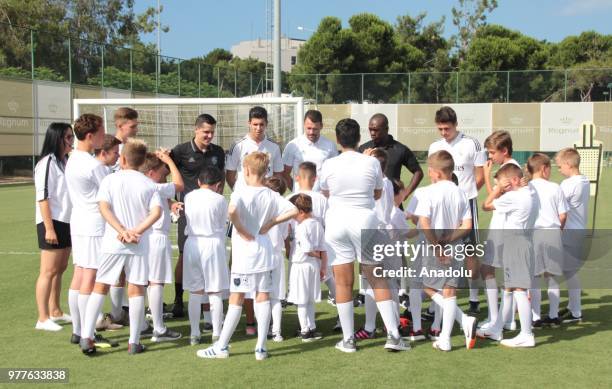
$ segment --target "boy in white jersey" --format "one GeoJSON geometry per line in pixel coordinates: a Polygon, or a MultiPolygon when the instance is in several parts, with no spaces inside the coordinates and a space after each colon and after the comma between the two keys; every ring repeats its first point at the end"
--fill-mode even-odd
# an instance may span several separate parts
{"type": "Polygon", "coordinates": [[[560,320],[558,316],[560,293],[559,278],[562,274],[563,258],[561,235],[567,216],[567,207],[564,195],[559,185],[549,181],[551,170],[551,165],[549,157],[542,153],[535,153],[527,160],[527,168],[531,178],[530,185],[536,192],[538,199],[538,215],[535,221],[533,241],[536,262],[534,284],[530,292],[531,302],[533,313],[534,328],[540,328],[544,325],[553,326],[560,326],[560,320]],[[549,315],[542,319],[540,315],[541,297],[540,283],[542,275],[548,279],[549,315]]]}
{"type": "Polygon", "coordinates": [[[496,210],[504,214],[502,263],[504,270],[504,291],[502,307],[502,314],[498,316],[496,322],[484,329],[479,329],[476,334],[480,337],[500,341],[502,345],[509,347],[535,347],[535,339],[532,332],[532,312],[527,292],[532,282],[534,265],[532,243],[529,236],[534,224],[538,198],[530,186],[522,186],[521,181],[523,174],[521,169],[515,165],[510,163],[500,168],[496,175],[498,184],[488,196],[483,205],[483,210],[488,211],[496,210]],[[502,340],[503,322],[502,318],[510,315],[513,297],[516,301],[520,322],[520,333],[514,338],[502,340]]]}
{"type": "Polygon", "coordinates": [[[324,278],[327,267],[327,257],[325,247],[323,227],[319,221],[312,217],[312,199],[307,194],[299,194],[291,198],[291,202],[295,205],[299,212],[295,217],[295,236],[294,240],[295,246],[291,256],[290,286],[288,300],[297,305],[297,310],[300,327],[300,335],[303,342],[310,342],[322,338],[321,333],[316,331],[315,314],[315,302],[320,301],[320,280],[324,278]]]}
{"type": "MultiPolygon", "coordinates": [[[[285,240],[287,239],[289,231],[289,222],[284,222],[273,227],[268,231],[271,241],[273,250],[274,266],[272,273],[272,289],[270,293],[271,313],[271,317],[272,321],[268,335],[274,342],[282,342],[284,339],[281,333],[282,315],[282,307],[281,300],[286,300],[286,281],[283,249],[285,248],[285,240]]],[[[285,180],[279,177],[274,176],[265,179],[265,185],[272,190],[282,196],[283,196],[287,189],[285,180]]]]}
{"type": "Polygon", "coordinates": [[[95,353],[96,349],[93,340],[94,328],[97,317],[101,311],[105,297],[111,285],[116,285],[122,271],[125,271],[128,284],[130,331],[128,354],[142,353],[146,349],[140,342],[140,335],[144,313],[144,288],[148,283],[148,265],[146,254],[147,236],[143,236],[162,215],[161,200],[155,184],[137,169],[145,162],[147,150],[145,143],[137,140],[130,140],[125,144],[120,157],[121,170],[108,176],[102,181],[97,196],[101,213],[107,223],[101,249],[102,255],[93,292],[88,302],[80,344],[82,352],[88,355],[95,353]]]}
{"type": "MultiPolygon", "coordinates": [[[[498,299],[499,300],[497,284],[495,276],[495,269],[503,267],[501,258],[503,247],[503,232],[501,231],[503,227],[504,215],[498,211],[494,210],[490,222],[485,252],[480,269],[480,273],[484,283],[488,309],[488,317],[485,323],[479,324],[479,327],[484,329],[492,323],[496,322],[499,311],[498,299]]],[[[509,163],[513,164],[520,168],[520,164],[512,158],[513,147],[511,135],[506,131],[495,131],[486,138],[484,145],[489,157],[484,166],[484,176],[485,186],[488,194],[493,193],[495,182],[494,184],[491,174],[494,165],[501,167],[509,163]]],[[[508,318],[504,318],[504,323],[514,323],[514,309],[511,309],[512,315],[508,318]]]]}
{"type": "Polygon", "coordinates": [[[223,172],[214,166],[206,166],[201,170],[198,180],[200,188],[188,193],[185,197],[186,234],[188,237],[184,246],[183,277],[183,287],[190,292],[188,307],[188,314],[191,327],[190,345],[196,345],[201,343],[200,323],[202,298],[206,292],[210,302],[213,331],[212,335],[213,343],[220,336],[223,317],[223,292],[229,290],[229,272],[226,258],[225,239],[225,233],[228,210],[228,203],[222,194],[224,177],[223,172]]]}
{"type": "MultiPolygon", "coordinates": [[[[435,115],[435,122],[442,138],[430,145],[428,155],[441,150],[446,150],[452,155],[455,168],[454,172],[458,179],[458,185],[465,193],[469,201],[472,218],[472,229],[464,243],[479,244],[478,227],[478,211],[477,200],[478,192],[484,182],[484,176],[483,167],[486,161],[486,156],[478,140],[457,130],[457,115],[453,109],[445,106],[439,109],[435,115]]],[[[476,258],[468,257],[466,262],[467,268],[472,271],[472,278],[468,279],[470,290],[470,307],[468,312],[474,314],[479,313],[478,283],[479,264],[476,258]]]]}
{"type": "Polygon", "coordinates": [[[244,158],[243,171],[246,185],[232,194],[228,211],[230,220],[233,224],[232,243],[232,262],[229,306],[219,340],[209,348],[197,351],[197,356],[204,358],[227,358],[229,354],[229,341],[239,321],[245,294],[256,292],[254,308],[257,321],[257,343],[255,349],[256,360],[267,359],[266,341],[270,319],[271,308],[269,298],[269,294],[272,288],[271,274],[274,267],[271,241],[267,233],[269,229],[294,217],[298,210],[288,201],[264,186],[264,180],[270,161],[268,154],[261,152],[252,152],[244,158]]]}
{"type": "Polygon", "coordinates": [[[429,273],[423,275],[423,284],[425,291],[442,309],[442,328],[439,337],[433,344],[434,349],[445,351],[451,351],[450,337],[455,320],[459,322],[464,333],[466,348],[471,349],[475,346],[476,326],[476,318],[463,313],[456,303],[456,290],[459,281],[457,277],[450,275],[439,276],[435,274],[429,274],[431,270],[451,271],[459,268],[458,261],[453,255],[447,256],[448,247],[462,244],[461,239],[470,233],[472,226],[472,218],[467,197],[464,192],[451,181],[454,166],[453,157],[449,152],[443,150],[431,154],[428,158],[428,173],[432,184],[425,189],[419,199],[414,215],[419,216],[419,226],[425,237],[431,254],[423,256],[422,269],[429,273]]]}
{"type": "Polygon", "coordinates": [[[109,173],[112,172],[112,167],[118,163],[120,153],[119,150],[119,145],[122,143],[114,136],[109,134],[105,134],[103,144],[98,148],[94,149],[95,158],[99,160],[107,169],[109,173]]]}
{"type": "Polygon", "coordinates": [[[172,249],[171,242],[168,236],[170,230],[171,218],[170,204],[176,193],[183,191],[184,187],[182,176],[169,154],[168,150],[162,149],[155,153],[147,153],[145,161],[139,170],[154,182],[162,203],[162,217],[152,226],[151,231],[147,236],[146,252],[149,268],[149,284],[147,291],[149,303],[153,324],[153,334],[151,340],[157,342],[176,340],[183,336],[178,332],[171,330],[164,325],[163,318],[163,285],[172,283],[172,249]],[[167,183],[167,177],[171,173],[173,182],[167,183]]]}
{"type": "Polygon", "coordinates": [[[563,323],[573,323],[582,321],[581,302],[581,287],[578,272],[583,263],[582,254],[588,218],[588,208],[590,196],[590,182],[588,178],[580,173],[580,154],[573,148],[566,148],[559,151],[555,158],[559,171],[566,178],[560,185],[567,203],[567,216],[562,235],[564,256],[563,269],[563,274],[567,281],[568,293],[568,307],[558,313],[563,323]]]}
{"type": "MultiPolygon", "coordinates": [[[[81,334],[84,324],[84,318],[88,300],[93,289],[101,255],[102,238],[105,224],[98,207],[97,195],[100,184],[109,171],[103,164],[92,155],[95,149],[102,147],[105,135],[102,117],[90,114],[84,114],[77,119],[74,126],[74,133],[78,140],[76,149],[71,154],[66,165],[65,178],[73,209],[70,217],[73,261],[75,267],[69,291],[69,303],[73,325],[71,343],[78,344],[81,338],[81,334]]],[[[96,341],[102,340],[98,337],[96,341]]]]}

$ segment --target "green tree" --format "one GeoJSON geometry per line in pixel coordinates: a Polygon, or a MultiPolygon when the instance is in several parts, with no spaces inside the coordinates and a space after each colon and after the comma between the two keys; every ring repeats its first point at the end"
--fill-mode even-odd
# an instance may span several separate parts
{"type": "Polygon", "coordinates": [[[464,59],[472,38],[476,31],[481,27],[486,24],[487,15],[493,11],[498,5],[497,0],[459,0],[459,5],[451,9],[453,23],[457,29],[457,33],[453,37],[453,42],[458,51],[458,58],[461,63],[464,59]]]}

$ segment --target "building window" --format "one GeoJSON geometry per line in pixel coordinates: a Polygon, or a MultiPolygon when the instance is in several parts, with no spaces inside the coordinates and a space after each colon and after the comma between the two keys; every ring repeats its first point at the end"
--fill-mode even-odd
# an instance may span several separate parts
{"type": "Polygon", "coordinates": [[[296,56],[291,56],[291,65],[295,65],[296,63],[296,56]]]}

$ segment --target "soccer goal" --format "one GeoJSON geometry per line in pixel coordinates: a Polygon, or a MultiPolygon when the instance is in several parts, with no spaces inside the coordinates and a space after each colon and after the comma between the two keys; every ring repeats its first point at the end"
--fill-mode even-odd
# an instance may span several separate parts
{"type": "Polygon", "coordinates": [[[212,115],[217,121],[214,143],[228,150],[234,141],[244,136],[248,130],[248,111],[254,106],[263,106],[268,112],[268,121],[267,136],[282,147],[297,135],[303,133],[303,123],[304,107],[303,98],[285,97],[264,97],[260,98],[162,98],[118,99],[73,99],[73,115],[75,119],[85,113],[94,113],[104,118],[106,132],[114,133],[113,115],[116,109],[127,106],[137,110],[139,115],[139,129],[138,138],[142,138],[152,147],[173,148],[176,144],[188,141],[193,137],[194,125],[197,116],[204,113],[212,115]]]}

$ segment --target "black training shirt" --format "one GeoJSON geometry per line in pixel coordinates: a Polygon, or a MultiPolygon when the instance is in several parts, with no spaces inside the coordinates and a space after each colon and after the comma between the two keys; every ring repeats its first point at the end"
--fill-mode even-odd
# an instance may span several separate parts
{"type": "Polygon", "coordinates": [[[382,148],[388,153],[388,160],[385,175],[391,179],[400,179],[402,165],[406,167],[412,174],[420,170],[420,166],[414,154],[408,147],[397,141],[390,135],[388,135],[386,140],[380,144],[376,144],[372,141],[369,141],[361,145],[358,150],[362,153],[365,149],[372,148],[382,148]]]}
{"type": "Polygon", "coordinates": [[[211,143],[205,151],[200,150],[195,144],[193,138],[191,141],[180,144],[174,147],[171,151],[170,155],[181,174],[183,179],[185,188],[182,194],[177,195],[178,201],[183,201],[185,195],[193,190],[198,189],[198,179],[201,169],[206,166],[214,165],[223,172],[225,167],[225,153],[222,147],[211,143]]]}

